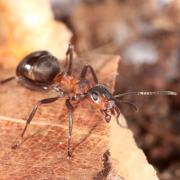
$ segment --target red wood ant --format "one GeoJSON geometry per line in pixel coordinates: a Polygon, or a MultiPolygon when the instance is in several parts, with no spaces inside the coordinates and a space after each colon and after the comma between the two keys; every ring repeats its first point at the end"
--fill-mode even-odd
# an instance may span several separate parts
{"type": "Polygon", "coordinates": [[[136,95],[175,95],[178,93],[171,91],[143,92],[129,92],[122,94],[115,95],[113,96],[110,92],[107,87],[103,85],[98,83],[98,79],[94,70],[92,66],[86,64],[82,69],[79,78],[74,77],[72,74],[73,52],[73,46],[70,44],[66,53],[66,60],[67,68],[65,72],[61,71],[60,66],[58,59],[48,52],[46,51],[39,51],[33,52],[28,55],[21,61],[17,67],[16,72],[16,76],[10,77],[4,80],[0,81],[0,84],[3,84],[11,80],[15,79],[22,85],[28,88],[35,89],[52,90],[56,91],[58,95],[54,97],[43,99],[37,102],[37,103],[33,108],[27,120],[24,128],[21,134],[21,141],[16,143],[13,147],[14,148],[18,147],[23,139],[25,133],[28,126],[32,120],[37,110],[41,105],[51,103],[61,98],[66,98],[65,104],[69,112],[69,125],[68,148],[68,157],[71,157],[71,141],[73,125],[74,118],[73,115],[74,108],[72,104],[73,101],[79,102],[83,99],[88,98],[90,102],[96,105],[103,115],[107,123],[111,120],[111,115],[114,115],[118,118],[120,114],[120,111],[118,107],[118,103],[127,103],[135,108],[137,107],[133,104],[128,102],[120,101],[117,99],[120,97],[131,94],[136,95]],[[92,74],[93,82],[89,81],[86,77],[88,72],[92,74]]]}

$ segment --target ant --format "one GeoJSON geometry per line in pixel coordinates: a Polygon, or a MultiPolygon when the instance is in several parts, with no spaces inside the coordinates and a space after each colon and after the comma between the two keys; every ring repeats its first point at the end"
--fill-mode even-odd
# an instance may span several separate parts
{"type": "Polygon", "coordinates": [[[12,148],[17,148],[21,143],[24,137],[24,135],[28,126],[32,120],[37,110],[41,105],[51,103],[56,101],[61,98],[66,98],[65,104],[69,112],[69,127],[68,144],[67,151],[68,157],[72,157],[71,146],[71,141],[72,133],[74,118],[73,114],[74,108],[71,102],[79,102],[85,98],[89,99],[91,103],[95,105],[100,111],[103,115],[106,122],[110,122],[112,115],[116,116],[117,120],[120,114],[120,110],[118,106],[119,103],[126,103],[132,106],[137,109],[135,105],[132,103],[121,101],[117,99],[125,95],[138,95],[142,96],[147,95],[177,95],[177,93],[172,91],[141,92],[129,92],[121,94],[114,95],[110,92],[106,86],[98,83],[98,79],[94,70],[92,66],[88,65],[84,65],[78,79],[72,75],[72,67],[74,59],[74,47],[70,43],[68,49],[66,53],[66,71],[62,71],[58,59],[50,53],[46,51],[36,51],[31,53],[26,56],[22,60],[18,65],[16,69],[16,75],[0,81],[0,85],[15,79],[22,85],[28,88],[36,90],[55,91],[57,94],[57,96],[49,98],[43,99],[37,102],[30,113],[29,117],[27,118],[25,126],[21,134],[21,138],[19,142],[12,146],[12,148]],[[87,80],[87,73],[91,73],[93,81],[87,80]]]}

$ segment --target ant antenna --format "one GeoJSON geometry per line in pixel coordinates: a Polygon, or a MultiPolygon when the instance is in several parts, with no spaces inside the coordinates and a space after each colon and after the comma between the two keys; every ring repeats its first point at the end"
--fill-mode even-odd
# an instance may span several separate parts
{"type": "Polygon", "coordinates": [[[141,96],[145,96],[148,95],[146,96],[159,95],[177,95],[177,92],[171,91],[151,91],[147,92],[144,91],[140,92],[130,92],[118,94],[113,97],[117,98],[127,95],[134,95],[141,96]]]}
{"type": "Polygon", "coordinates": [[[135,111],[139,111],[139,108],[133,103],[126,101],[117,100],[119,104],[120,103],[123,103],[128,105],[134,109],[135,111]]]}

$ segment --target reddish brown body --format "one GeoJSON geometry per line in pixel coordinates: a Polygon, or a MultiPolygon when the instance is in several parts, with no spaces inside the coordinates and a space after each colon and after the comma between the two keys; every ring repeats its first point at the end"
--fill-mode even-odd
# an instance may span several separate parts
{"type": "Polygon", "coordinates": [[[55,78],[53,84],[54,84],[58,87],[60,88],[70,96],[73,97],[71,96],[76,96],[76,94],[82,94],[86,92],[90,89],[90,85],[88,84],[86,84],[83,86],[80,85],[80,80],[77,78],[71,75],[68,75],[64,73],[60,73],[62,74],[58,74],[55,78]]]}
{"type": "Polygon", "coordinates": [[[59,87],[63,89],[63,91],[68,93],[75,94],[76,94],[77,90],[77,86],[79,81],[77,81],[79,80],[73,77],[74,76],[69,76],[63,73],[60,73],[62,74],[58,74],[55,78],[54,80],[54,84],[55,84],[59,87]]]}

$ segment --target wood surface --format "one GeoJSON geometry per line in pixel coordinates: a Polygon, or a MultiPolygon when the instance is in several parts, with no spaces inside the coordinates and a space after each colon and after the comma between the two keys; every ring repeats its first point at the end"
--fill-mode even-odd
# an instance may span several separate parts
{"type": "MultiPolygon", "coordinates": [[[[27,131],[25,135],[25,140],[21,146],[15,150],[10,148],[19,137],[25,124],[26,119],[33,106],[40,99],[51,96],[51,94],[34,91],[25,88],[21,86],[16,82],[12,81],[0,87],[0,175],[0,179],[7,180],[11,179],[16,180],[39,180],[60,179],[64,180],[68,179],[73,180],[82,179],[80,180],[94,179],[98,180],[103,179],[126,179],[131,180],[135,179],[139,180],[144,179],[157,179],[155,170],[148,163],[143,153],[137,147],[132,134],[126,125],[125,121],[122,116],[119,119],[123,127],[118,126],[114,118],[112,120],[110,124],[106,123],[101,114],[85,100],[79,104],[75,111],[75,121],[73,131],[72,147],[73,151],[73,158],[67,159],[68,114],[64,104],[64,99],[48,105],[43,105],[38,111],[27,131]]],[[[116,77],[120,57],[112,55],[102,55],[92,54],[76,60],[76,66],[74,69],[75,74],[78,75],[83,64],[91,64],[95,69],[98,75],[100,83],[110,86],[112,93],[116,77]]],[[[14,73],[14,69],[1,69],[0,74],[0,80],[14,73]]]]}

